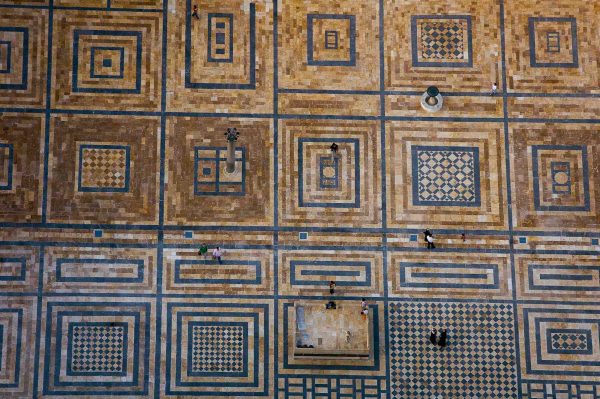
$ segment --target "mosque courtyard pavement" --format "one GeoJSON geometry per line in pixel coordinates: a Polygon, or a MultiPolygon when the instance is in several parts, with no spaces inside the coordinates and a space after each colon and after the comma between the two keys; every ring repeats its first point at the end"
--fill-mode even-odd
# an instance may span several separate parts
{"type": "Polygon", "coordinates": [[[585,0],[113,0],[0,0],[0,398],[213,398],[600,399],[600,2],[585,0]],[[341,306],[359,306],[364,296],[371,311],[371,357],[363,360],[294,358],[294,303],[323,303],[331,298],[341,306]],[[441,111],[429,114],[419,103],[423,91],[435,84],[445,100],[441,111]],[[237,127],[236,172],[227,174],[225,130],[237,127]],[[197,255],[201,242],[224,248],[223,264],[197,255]],[[430,328],[448,329],[448,346],[442,350],[428,342],[430,328]],[[433,232],[437,249],[428,250],[421,235],[426,227],[433,232]],[[336,157],[328,151],[332,141],[340,145],[336,157]],[[329,280],[338,282],[334,296],[328,293],[329,280]]]}

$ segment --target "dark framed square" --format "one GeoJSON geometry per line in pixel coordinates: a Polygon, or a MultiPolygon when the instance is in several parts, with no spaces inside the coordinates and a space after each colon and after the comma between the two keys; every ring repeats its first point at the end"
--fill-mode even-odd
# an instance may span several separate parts
{"type": "MultiPolygon", "coordinates": [[[[531,67],[554,67],[575,68],[579,66],[578,61],[578,46],[576,18],[570,17],[529,17],[528,25],[530,50],[530,63],[531,67]],[[536,56],[536,22],[547,22],[568,23],[570,24],[572,51],[572,62],[538,62],[536,56]]],[[[550,52],[560,52],[560,44],[558,48],[550,52]]]]}
{"type": "Polygon", "coordinates": [[[532,151],[532,169],[534,188],[533,193],[535,209],[539,211],[590,211],[589,177],[587,153],[587,146],[553,145],[535,145],[531,147],[532,151]],[[576,206],[566,205],[541,205],[540,196],[540,181],[538,161],[539,153],[540,150],[580,151],[582,159],[583,197],[583,205],[576,206]]]}
{"type": "Polygon", "coordinates": [[[66,366],[66,373],[70,376],[127,376],[127,361],[128,339],[128,327],[127,323],[115,322],[73,322],[68,325],[69,330],[68,332],[66,366]],[[122,345],[122,358],[120,362],[121,371],[101,371],[95,372],[77,371],[73,369],[73,359],[77,352],[77,348],[74,348],[73,342],[76,328],[89,327],[95,328],[104,327],[119,327],[123,329],[124,333],[124,337],[122,345]]]}
{"type": "Polygon", "coordinates": [[[337,49],[338,47],[339,33],[336,31],[325,31],[325,43],[324,47],[327,49],[337,49]]]}
{"type": "MultiPolygon", "coordinates": [[[[0,281],[25,281],[26,275],[27,263],[27,259],[24,257],[19,258],[15,257],[4,257],[0,256],[0,264],[9,264],[13,263],[15,264],[19,264],[19,273],[10,275],[0,275],[0,281]]],[[[0,366],[0,370],[2,369],[0,366]]],[[[1,359],[1,353],[0,356],[1,359]]]]}
{"type": "Polygon", "coordinates": [[[360,162],[359,149],[360,145],[359,140],[354,138],[324,137],[309,138],[301,137],[298,140],[298,203],[299,207],[318,207],[341,208],[360,208],[360,162]],[[304,161],[304,151],[303,149],[304,143],[315,143],[329,143],[333,142],[342,143],[348,143],[353,144],[355,172],[354,187],[355,195],[354,202],[350,203],[322,202],[309,202],[304,199],[304,179],[303,175],[304,161]]]}
{"type": "Polygon", "coordinates": [[[233,47],[234,43],[233,32],[234,27],[233,20],[234,22],[233,14],[227,13],[209,13],[207,20],[208,28],[207,26],[208,33],[207,60],[210,62],[216,62],[233,63],[233,47]],[[213,21],[218,18],[226,19],[229,26],[229,33],[226,38],[226,33],[221,31],[227,28],[226,23],[213,21]],[[213,35],[214,37],[214,44],[213,41],[213,35]]]}
{"type": "MultiPolygon", "coordinates": [[[[535,333],[536,337],[540,337],[536,341],[535,346],[537,358],[537,364],[542,365],[553,365],[558,366],[563,365],[596,366],[600,366],[600,361],[586,360],[555,360],[543,359],[542,347],[541,323],[553,322],[558,324],[567,323],[579,324],[577,323],[595,324],[599,330],[600,328],[600,320],[591,318],[585,319],[574,318],[570,319],[566,318],[541,317],[535,319],[534,323],[535,333]]],[[[586,355],[593,354],[594,350],[592,342],[592,330],[576,329],[583,331],[589,331],[589,350],[576,352],[581,355],[586,355]]],[[[555,374],[568,373],[567,371],[558,369],[555,371],[544,371],[543,374],[555,374]]],[[[556,351],[550,354],[567,354],[566,351],[556,351]]],[[[549,339],[551,330],[546,332],[545,339],[549,339]]],[[[581,370],[581,375],[589,375],[591,374],[581,370]]],[[[529,364],[528,366],[528,372],[532,372],[529,364]]],[[[599,375],[599,373],[594,372],[593,375],[599,375]]],[[[526,344],[530,344],[529,343],[526,338],[526,344]]],[[[525,331],[529,331],[527,328],[525,331]]]]}
{"type": "Polygon", "coordinates": [[[90,144],[82,144],[79,148],[79,155],[78,178],[77,189],[81,192],[128,192],[130,188],[130,147],[126,145],[112,145],[90,144]],[[83,158],[83,153],[85,149],[104,149],[125,150],[126,163],[125,166],[125,186],[121,188],[117,187],[113,188],[109,187],[98,187],[84,186],[82,182],[83,168],[84,159],[83,158]]]}
{"type": "MultiPolygon", "coordinates": [[[[124,75],[124,47],[114,47],[100,46],[98,47],[92,47],[91,55],[90,68],[90,78],[107,78],[122,79],[124,75]],[[119,60],[119,73],[115,74],[97,73],[95,70],[95,60],[97,56],[96,53],[103,51],[118,51],[120,55],[119,60]]],[[[102,67],[112,67],[112,59],[103,59],[102,67]],[[110,61],[110,63],[106,63],[106,61],[110,61]]]]}
{"type": "MultiPolygon", "coordinates": [[[[227,396],[249,396],[253,394],[259,396],[267,395],[269,391],[269,374],[266,370],[261,376],[259,369],[261,364],[268,369],[269,365],[268,355],[271,342],[269,331],[269,305],[258,303],[250,304],[228,303],[168,303],[166,311],[169,316],[166,323],[167,340],[166,345],[166,373],[165,390],[167,395],[177,395],[204,396],[208,395],[227,396]],[[182,349],[188,347],[183,345],[184,332],[189,332],[184,323],[184,317],[189,323],[205,322],[211,324],[220,323],[239,322],[248,326],[251,321],[255,336],[247,339],[253,339],[254,350],[251,356],[253,356],[252,378],[248,378],[245,382],[239,381],[245,377],[237,377],[230,374],[209,380],[203,381],[187,381],[183,380],[184,373],[182,369],[183,362],[182,349]],[[224,386],[237,388],[224,394],[211,389],[224,386]],[[251,394],[243,388],[262,388],[262,392],[253,391],[251,394]],[[192,388],[205,388],[201,391],[192,390],[192,388]],[[227,308],[226,311],[214,309],[222,307],[227,308]],[[263,354],[265,363],[261,363],[261,353],[263,354]],[[172,335],[176,335],[176,341],[171,340],[172,335]],[[218,318],[228,320],[213,321],[218,318]],[[260,314],[264,316],[261,324],[260,314]],[[209,320],[200,320],[203,318],[209,318],[209,320]],[[174,367],[174,377],[171,371],[174,367]]],[[[246,362],[250,368],[250,361],[246,358],[246,362]]]]}
{"type": "Polygon", "coordinates": [[[592,330],[582,329],[575,329],[553,328],[546,330],[546,335],[547,353],[552,354],[567,354],[588,355],[593,353],[592,334],[592,330]],[[559,335],[557,334],[572,335],[577,335],[585,337],[586,348],[581,350],[575,349],[557,349],[552,347],[552,341],[553,335],[559,335]]]}
{"type": "Polygon", "coordinates": [[[0,177],[2,178],[0,181],[0,190],[12,190],[12,180],[14,157],[14,149],[12,144],[0,143],[0,151],[6,154],[7,152],[7,158],[1,157],[0,156],[0,160],[4,162],[0,166],[0,177]]]}
{"type": "Polygon", "coordinates": [[[547,32],[546,37],[546,51],[549,52],[560,52],[560,33],[558,32],[547,32]]]}
{"type": "Polygon", "coordinates": [[[132,311],[128,310],[132,303],[109,302],[48,302],[45,338],[46,346],[44,366],[44,380],[43,391],[44,395],[73,395],[73,391],[66,389],[60,391],[61,387],[72,387],[93,388],[85,391],[85,395],[146,395],[148,391],[149,377],[148,373],[149,367],[150,337],[150,312],[151,308],[149,303],[134,303],[138,311],[132,311]],[[87,380],[73,381],[60,381],[60,373],[63,353],[66,353],[66,348],[62,348],[63,322],[64,317],[74,317],[90,319],[97,317],[132,317],[134,327],[132,344],[134,359],[133,357],[132,370],[127,374],[132,375],[131,381],[91,381],[87,380]],[[56,328],[55,334],[57,338],[54,344],[54,363],[50,365],[51,359],[51,349],[53,345],[51,340],[54,324],[56,328]],[[111,311],[99,310],[78,310],[77,308],[95,306],[101,308],[110,307],[116,309],[111,311]],[[146,373],[143,377],[143,381],[139,380],[139,369],[142,364],[146,373]],[[54,310],[55,307],[64,308],[73,306],[74,310],[54,310]],[[55,370],[54,378],[50,379],[50,367],[55,370]],[[144,347],[139,346],[142,334],[144,338],[144,347]],[[145,330],[141,329],[142,316],[144,321],[145,330]],[[139,388],[136,390],[119,390],[123,388],[139,388]],[[101,388],[117,388],[106,391],[101,388]]]}
{"type": "Polygon", "coordinates": [[[555,161],[550,163],[552,183],[552,190],[553,194],[571,194],[571,185],[570,164],[569,162],[555,161]],[[565,173],[567,177],[567,182],[560,182],[556,181],[556,175],[559,173],[565,173]]]}
{"type": "MultiPolygon", "coordinates": [[[[134,94],[141,94],[142,60],[143,36],[141,31],[120,31],[98,30],[82,30],[78,29],[73,31],[73,48],[72,71],[72,88],[73,92],[93,93],[134,94]],[[136,63],[135,68],[136,83],[135,88],[102,88],[80,87],[78,82],[79,72],[79,43],[82,36],[134,37],[136,38],[135,55],[136,63]]],[[[120,71],[124,71],[124,63],[120,71]]],[[[124,61],[124,56],[120,58],[124,61]]],[[[91,66],[93,72],[93,63],[91,66]]],[[[109,78],[116,78],[111,76],[109,78]]]]}
{"type": "Polygon", "coordinates": [[[337,189],[339,186],[339,158],[336,156],[321,156],[319,159],[319,183],[321,189],[337,189]],[[325,176],[324,171],[329,168],[332,168],[334,171],[334,176],[330,177],[325,176]]]}
{"type": "MultiPolygon", "coordinates": [[[[323,66],[356,66],[356,18],[354,15],[334,14],[307,14],[307,61],[308,65],[323,66]],[[346,60],[317,60],[314,56],[314,36],[313,25],[315,20],[328,20],[348,20],[349,24],[349,58],[346,60]]],[[[336,49],[340,43],[336,40],[336,49]]],[[[328,49],[333,49],[333,47],[324,47],[328,49]]],[[[327,41],[323,44],[327,46],[327,41]]]]}
{"type": "MultiPolygon", "coordinates": [[[[24,27],[0,27],[0,32],[15,32],[23,34],[22,59],[22,68],[21,83],[14,83],[4,84],[0,83],[0,89],[25,90],[27,89],[28,75],[29,49],[29,29],[24,27]]],[[[4,73],[9,73],[12,68],[12,55],[9,55],[10,58],[10,67],[4,69],[8,69],[4,73]]],[[[12,43],[9,47],[10,49],[9,54],[12,52],[12,43]]]]}
{"type": "MultiPolygon", "coordinates": [[[[201,82],[193,81],[191,72],[192,48],[192,36],[191,32],[192,20],[192,0],[186,0],[186,15],[185,38],[185,87],[195,89],[225,89],[252,90],[256,89],[256,4],[252,2],[249,8],[249,52],[248,81],[244,83],[219,83],[201,82]]],[[[233,58],[233,38],[231,37],[231,53],[229,58],[233,58]]],[[[219,29],[226,28],[218,22],[215,26],[219,29]]],[[[230,30],[233,35],[233,21],[230,30]]],[[[210,57],[210,48],[207,53],[210,57]]],[[[213,42],[211,37],[209,43],[213,42]]],[[[209,26],[209,35],[210,33],[210,24],[209,26]]]]}
{"type": "MultiPolygon", "coordinates": [[[[15,344],[16,348],[15,352],[16,356],[14,360],[14,380],[10,382],[4,381],[0,382],[0,388],[18,388],[20,383],[21,373],[20,374],[22,341],[23,321],[23,309],[7,308],[0,308],[0,314],[15,314],[17,317],[17,339],[15,344]]],[[[2,359],[4,354],[2,352],[3,348],[4,332],[8,333],[8,328],[5,332],[3,325],[0,325],[2,329],[0,332],[0,359],[2,359]]],[[[2,370],[4,371],[7,365],[0,364],[2,370]]],[[[8,359],[6,359],[8,364],[8,359]]]]}
{"type": "MultiPolygon", "coordinates": [[[[481,206],[480,182],[479,147],[449,146],[424,146],[420,145],[411,147],[412,177],[412,200],[414,205],[419,206],[454,206],[477,207],[481,206]],[[471,176],[468,176],[468,172],[458,169],[455,175],[461,173],[472,179],[472,190],[473,199],[457,200],[448,199],[440,200],[432,199],[432,200],[420,198],[421,188],[421,167],[419,163],[419,154],[426,151],[440,153],[470,153],[472,158],[471,176]]],[[[457,180],[456,176],[451,176],[450,180],[457,180]]],[[[441,178],[442,173],[438,173],[438,178],[441,178]]],[[[445,167],[443,172],[448,172],[445,167]]],[[[438,191],[444,191],[440,187],[438,191]]]]}
{"type": "Polygon", "coordinates": [[[10,73],[11,69],[11,61],[12,43],[9,41],[0,41],[0,61],[2,61],[0,65],[4,65],[5,66],[0,68],[0,73],[10,73]]]}
{"type": "Polygon", "coordinates": [[[469,68],[473,66],[472,24],[471,17],[470,15],[415,15],[411,17],[411,36],[412,58],[412,63],[414,67],[462,67],[469,68]],[[423,20],[429,20],[427,19],[442,20],[452,20],[465,21],[467,26],[467,43],[465,43],[467,47],[467,60],[464,62],[433,62],[419,61],[419,45],[421,41],[418,35],[418,24],[423,20]]]}
{"type": "Polygon", "coordinates": [[[242,170],[241,173],[241,182],[232,182],[222,181],[220,173],[222,164],[226,162],[226,157],[221,156],[221,153],[226,153],[228,147],[204,146],[196,146],[194,150],[194,191],[195,195],[210,195],[233,196],[241,196],[245,195],[246,169],[246,151],[245,147],[236,147],[235,151],[242,151],[242,157],[234,160],[241,163],[242,170]],[[214,175],[212,181],[208,182],[202,182],[198,181],[198,174],[201,167],[203,176],[214,175]],[[217,155],[213,157],[201,157],[198,155],[199,151],[214,151],[217,155]],[[235,189],[233,191],[228,191],[223,188],[235,189]]]}
{"type": "MultiPolygon", "coordinates": [[[[227,321],[193,321],[188,323],[188,340],[187,363],[188,367],[187,374],[189,376],[199,376],[204,377],[208,376],[217,377],[248,377],[248,323],[227,321]],[[239,371],[194,371],[189,369],[193,364],[192,351],[194,346],[193,339],[193,331],[194,327],[214,327],[218,328],[223,327],[227,328],[228,327],[241,328],[242,334],[242,359],[241,364],[243,368],[239,371]]],[[[258,341],[256,333],[255,336],[255,346],[258,341]]],[[[224,351],[226,355],[230,351],[224,351]]],[[[257,320],[255,316],[255,327],[257,320]]]]}

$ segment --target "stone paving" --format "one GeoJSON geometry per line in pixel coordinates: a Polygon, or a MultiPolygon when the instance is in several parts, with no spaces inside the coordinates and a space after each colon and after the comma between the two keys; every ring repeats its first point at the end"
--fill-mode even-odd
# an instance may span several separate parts
{"type": "Polygon", "coordinates": [[[326,1],[322,0],[0,0],[0,398],[159,398],[212,397],[217,398],[600,399],[600,118],[600,2],[579,0],[463,0],[428,2],[417,0],[326,1]],[[370,314],[371,356],[367,359],[294,359],[294,303],[323,304],[330,299],[359,311],[361,298],[367,298],[370,314]],[[418,102],[429,85],[437,85],[445,99],[441,112],[427,113],[418,102]],[[226,130],[231,126],[242,133],[235,145],[235,173],[225,172],[226,130]],[[448,329],[448,345],[444,350],[429,343],[430,328],[448,329]],[[201,244],[224,249],[223,263],[197,254],[201,244]],[[427,228],[433,232],[437,249],[427,250],[422,233],[427,228]],[[336,293],[329,295],[329,280],[337,281],[336,293]],[[340,147],[334,157],[328,149],[333,141],[340,147]]]}

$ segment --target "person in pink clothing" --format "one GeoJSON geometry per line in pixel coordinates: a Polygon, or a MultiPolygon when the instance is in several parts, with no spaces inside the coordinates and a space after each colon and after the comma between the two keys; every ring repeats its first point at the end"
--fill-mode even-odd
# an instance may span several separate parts
{"type": "Polygon", "coordinates": [[[217,247],[213,250],[212,255],[213,259],[215,259],[220,263],[218,264],[222,264],[222,262],[221,258],[223,254],[223,251],[219,248],[221,247],[217,247]]]}

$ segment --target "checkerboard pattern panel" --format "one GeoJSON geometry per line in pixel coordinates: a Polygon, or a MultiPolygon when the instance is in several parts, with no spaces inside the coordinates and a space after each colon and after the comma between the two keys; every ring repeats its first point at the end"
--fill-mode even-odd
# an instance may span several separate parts
{"type": "Polygon", "coordinates": [[[413,204],[418,205],[432,205],[441,206],[445,205],[472,206],[479,206],[481,201],[480,194],[479,148],[475,147],[446,147],[424,146],[412,146],[413,175],[413,204]]]}
{"type": "Polygon", "coordinates": [[[472,41],[471,16],[450,16],[420,15],[411,17],[412,29],[412,42],[413,66],[418,67],[472,67],[472,41]]]}
{"type": "Polygon", "coordinates": [[[79,160],[80,164],[79,191],[95,191],[118,192],[126,192],[129,188],[130,154],[130,146],[85,144],[80,146],[79,160]]]}
{"type": "Polygon", "coordinates": [[[393,397],[409,398],[438,397],[488,397],[517,399],[513,311],[512,305],[503,304],[400,302],[390,303],[389,315],[391,384],[390,391],[393,397]],[[431,328],[446,329],[448,333],[448,347],[441,349],[428,341],[431,328]]]}
{"type": "Polygon", "coordinates": [[[110,322],[98,323],[82,323],[74,322],[69,325],[69,333],[70,339],[67,363],[71,375],[101,374],[106,375],[110,374],[121,375],[126,373],[127,334],[127,324],[116,325],[110,322]]]}
{"type": "Polygon", "coordinates": [[[191,323],[191,329],[192,339],[190,343],[192,347],[191,357],[192,357],[191,371],[195,374],[206,372],[230,373],[241,372],[244,370],[244,351],[247,349],[244,347],[247,331],[244,325],[223,325],[217,324],[199,325],[191,323]]]}

